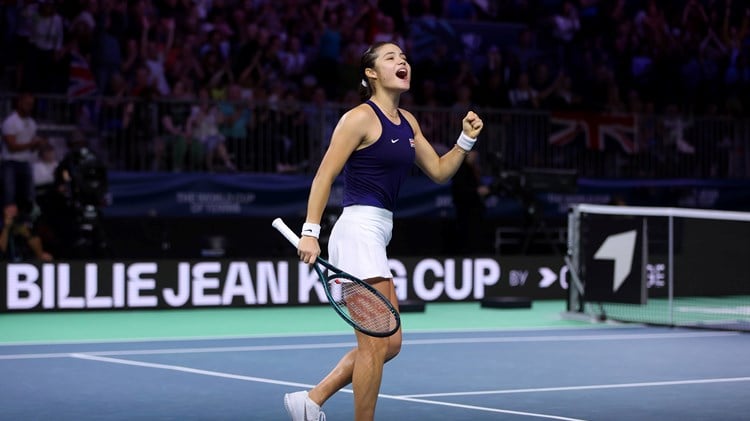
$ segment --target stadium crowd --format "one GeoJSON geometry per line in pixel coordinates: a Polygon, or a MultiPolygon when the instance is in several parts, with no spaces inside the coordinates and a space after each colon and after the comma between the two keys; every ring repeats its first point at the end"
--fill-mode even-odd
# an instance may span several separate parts
{"type": "Polygon", "coordinates": [[[5,0],[0,6],[5,23],[2,35],[2,65],[12,88],[40,93],[123,95],[144,98],[197,97],[204,88],[212,99],[226,99],[234,88],[241,99],[280,101],[288,95],[310,103],[320,86],[328,101],[347,103],[356,100],[359,56],[372,41],[391,40],[400,44],[413,59],[412,64],[422,83],[412,89],[415,104],[448,106],[465,99],[479,106],[546,108],[574,107],[599,110],[663,111],[676,105],[681,112],[746,114],[750,71],[748,56],[749,5],[735,0],[635,0],[358,0],[77,0],[5,0]],[[411,29],[417,19],[521,25],[517,39],[501,44],[486,39],[477,57],[466,57],[466,49],[449,50],[440,45],[416,47],[411,29]],[[89,66],[94,80],[81,81],[78,67],[82,60],[89,66]]]}
{"type": "MultiPolygon", "coordinates": [[[[75,124],[73,143],[87,144],[87,135],[104,143],[89,145],[110,169],[293,172],[309,164],[310,149],[323,145],[338,117],[330,103],[347,109],[358,101],[360,55],[375,41],[392,41],[404,48],[416,78],[402,105],[461,112],[467,109],[583,111],[661,116],[661,127],[681,154],[694,154],[695,148],[680,137],[684,130],[683,115],[743,118],[750,112],[750,4],[733,0],[250,0],[0,0],[0,76],[0,93],[14,109],[3,116],[3,156],[23,154],[29,165],[2,166],[24,183],[5,188],[0,254],[7,254],[12,227],[38,259],[50,256],[17,221],[18,201],[9,194],[48,184],[57,162],[47,142],[30,129],[16,130],[25,121],[34,122],[33,98],[46,98],[79,99],[84,106],[68,116],[75,124]],[[453,43],[435,34],[426,37],[424,29],[446,26],[453,43]],[[21,138],[33,139],[34,148],[18,147],[21,138]],[[251,142],[257,146],[251,153],[238,153],[251,142]],[[37,174],[48,174],[45,182],[37,174]]],[[[729,157],[730,137],[723,136],[713,145],[729,157]]],[[[711,176],[732,174],[712,164],[700,171],[711,176]]],[[[509,130],[525,142],[523,125],[509,130]]],[[[512,157],[531,155],[523,146],[512,157]]],[[[72,207],[73,219],[86,213],[72,207]]],[[[46,238],[44,244],[55,254],[59,253],[46,238]]],[[[655,127],[648,118],[642,120],[646,129],[655,127]]]]}
{"type": "MultiPolygon", "coordinates": [[[[69,112],[81,129],[100,139],[98,151],[113,169],[295,172],[306,165],[310,151],[323,145],[337,117],[335,110],[321,117],[331,103],[345,109],[358,101],[359,57],[372,41],[394,41],[405,50],[413,67],[414,83],[402,106],[456,110],[580,110],[661,117],[655,125],[645,118],[639,130],[640,151],[667,143],[683,154],[694,154],[697,148],[684,139],[685,116],[741,117],[749,112],[750,90],[750,5],[733,0],[376,0],[360,1],[330,0],[20,0],[1,2],[3,25],[0,63],[8,91],[84,99],[96,98],[96,105],[69,112]],[[443,26],[443,33],[425,33],[443,26]]],[[[703,143],[728,144],[723,133],[703,143]]],[[[525,129],[510,128],[516,138],[525,129]]],[[[530,154],[520,148],[514,156],[530,154]]]]}

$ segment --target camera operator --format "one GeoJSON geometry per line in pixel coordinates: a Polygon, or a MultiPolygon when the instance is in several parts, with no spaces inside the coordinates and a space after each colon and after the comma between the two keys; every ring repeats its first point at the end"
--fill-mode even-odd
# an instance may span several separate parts
{"type": "Polygon", "coordinates": [[[75,132],[68,143],[69,151],[60,162],[55,171],[55,187],[40,204],[45,223],[54,239],[48,243],[54,243],[60,257],[74,258],[105,257],[108,248],[101,222],[101,209],[106,203],[106,195],[108,191],[107,168],[93,153],[88,147],[85,136],[80,132],[75,132]]]}

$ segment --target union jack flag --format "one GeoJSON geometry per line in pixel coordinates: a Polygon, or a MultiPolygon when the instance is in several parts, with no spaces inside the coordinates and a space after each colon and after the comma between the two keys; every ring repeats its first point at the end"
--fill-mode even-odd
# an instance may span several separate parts
{"type": "Polygon", "coordinates": [[[611,114],[588,112],[553,112],[550,121],[551,128],[549,143],[558,146],[567,145],[583,135],[587,148],[596,150],[603,151],[607,140],[612,140],[618,143],[626,153],[632,154],[638,152],[636,117],[631,114],[611,114]]]}
{"type": "Polygon", "coordinates": [[[69,78],[67,96],[76,98],[94,95],[98,91],[93,73],[90,68],[88,61],[80,53],[73,51],[71,55],[69,71],[69,78]]]}

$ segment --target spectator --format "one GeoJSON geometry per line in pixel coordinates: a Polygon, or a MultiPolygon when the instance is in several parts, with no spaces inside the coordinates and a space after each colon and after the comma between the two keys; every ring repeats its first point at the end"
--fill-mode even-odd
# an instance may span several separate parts
{"type": "Polygon", "coordinates": [[[8,116],[2,123],[2,161],[0,165],[3,181],[3,206],[14,204],[25,214],[31,211],[35,197],[32,164],[36,158],[36,151],[47,141],[37,135],[37,124],[32,116],[35,100],[33,94],[23,93],[17,97],[15,111],[8,116]]]}
{"type": "Polygon", "coordinates": [[[547,99],[554,91],[559,81],[561,74],[559,73],[555,77],[550,71],[549,65],[544,62],[538,62],[533,69],[534,73],[533,76],[533,80],[529,82],[533,89],[537,92],[539,104],[543,109],[543,105],[547,99]]]}
{"type": "Polygon", "coordinates": [[[320,87],[315,87],[311,100],[303,108],[308,123],[310,144],[311,149],[319,151],[325,151],[328,146],[328,142],[339,117],[332,106],[329,102],[324,89],[320,87]]]}
{"type": "MultiPolygon", "coordinates": [[[[203,80],[205,73],[201,61],[195,51],[196,48],[194,35],[186,35],[177,41],[169,52],[165,64],[165,71],[167,80],[176,83],[176,81],[186,79],[190,81],[198,81],[203,80]]],[[[192,82],[186,88],[193,90],[195,87],[192,82]]]]}
{"type": "Polygon", "coordinates": [[[55,171],[59,162],[54,146],[47,143],[43,143],[38,150],[38,159],[32,163],[32,173],[37,197],[46,193],[54,185],[55,171]]]}
{"type": "Polygon", "coordinates": [[[473,96],[476,89],[480,88],[480,81],[473,68],[471,61],[466,58],[459,60],[458,68],[453,77],[452,83],[454,90],[458,90],[462,88],[468,88],[473,96]]]}
{"type": "Polygon", "coordinates": [[[539,92],[530,85],[529,74],[525,72],[520,72],[516,86],[511,89],[508,94],[509,100],[512,107],[517,108],[534,109],[539,108],[539,92]]]}
{"type": "Polygon", "coordinates": [[[130,99],[124,107],[124,116],[122,122],[124,144],[119,145],[127,168],[131,170],[155,169],[155,160],[149,166],[147,163],[149,155],[153,150],[153,143],[155,138],[158,121],[154,100],[158,95],[148,67],[143,64],[137,71],[135,80],[130,90],[130,99]]]}
{"type": "Polygon", "coordinates": [[[28,82],[24,80],[24,65],[30,61],[29,52],[31,48],[29,39],[31,23],[31,17],[35,12],[38,5],[33,0],[26,0],[15,4],[6,1],[5,12],[5,28],[3,29],[4,35],[8,38],[2,46],[5,53],[2,60],[10,60],[6,63],[9,69],[15,66],[15,71],[13,77],[16,86],[22,87],[28,82]]]}
{"type": "Polygon", "coordinates": [[[2,224],[0,228],[0,261],[17,262],[36,259],[45,262],[53,261],[52,255],[45,251],[40,237],[34,231],[32,223],[27,219],[21,216],[17,207],[15,204],[9,204],[4,206],[2,224]]]}
{"type": "Polygon", "coordinates": [[[247,150],[248,136],[248,128],[252,122],[251,110],[246,106],[242,96],[242,87],[238,84],[234,83],[229,85],[227,92],[227,98],[219,102],[218,107],[222,116],[222,121],[220,130],[226,141],[228,152],[236,155],[247,150]]]}
{"type": "Polygon", "coordinates": [[[236,171],[236,167],[229,157],[225,142],[225,138],[220,132],[219,128],[222,121],[222,115],[215,103],[211,100],[208,88],[204,87],[199,89],[198,104],[193,107],[187,122],[187,127],[193,138],[202,144],[205,156],[205,167],[207,171],[214,172],[214,161],[217,155],[223,162],[226,169],[230,171],[236,171]]]}
{"type": "Polygon", "coordinates": [[[561,41],[563,46],[570,44],[573,41],[580,29],[580,21],[577,8],[574,2],[570,0],[566,0],[562,2],[560,13],[554,15],[552,19],[553,27],[553,34],[557,39],[561,41]]]}
{"type": "Polygon", "coordinates": [[[279,51],[279,56],[281,63],[281,68],[285,77],[293,82],[299,83],[304,75],[307,65],[307,55],[303,48],[301,39],[297,36],[292,36],[287,40],[285,48],[279,51]]]}
{"type": "Polygon", "coordinates": [[[475,254],[484,250],[485,242],[482,236],[485,213],[484,199],[490,192],[489,187],[483,184],[480,177],[479,158],[477,151],[471,151],[465,159],[454,176],[451,185],[452,200],[455,210],[455,249],[450,251],[461,254],[475,254]]]}
{"type": "Polygon", "coordinates": [[[95,74],[96,85],[101,89],[106,88],[114,74],[119,72],[123,62],[122,50],[120,39],[123,35],[125,6],[123,2],[103,1],[101,8],[95,17],[97,22],[95,29],[92,57],[92,63],[95,74]]]}
{"type": "Polygon", "coordinates": [[[162,44],[154,40],[149,39],[149,34],[152,24],[150,18],[143,16],[142,21],[143,31],[141,37],[141,56],[145,65],[149,71],[150,85],[154,87],[159,96],[168,96],[170,92],[170,87],[166,77],[165,60],[166,53],[171,50],[174,38],[175,22],[168,19],[164,20],[164,26],[166,27],[167,33],[165,42],[162,44]]]}
{"type": "Polygon", "coordinates": [[[567,73],[562,73],[554,86],[554,89],[542,104],[543,108],[562,111],[576,109],[580,108],[581,104],[581,97],[573,89],[571,77],[567,73]]]}
{"type": "MultiPolygon", "coordinates": [[[[171,150],[171,167],[173,171],[180,172],[186,169],[195,169],[200,168],[203,154],[201,143],[192,138],[187,122],[191,112],[190,101],[194,99],[188,80],[178,80],[174,85],[173,95],[175,100],[166,104],[161,117],[162,135],[158,150],[162,156],[165,150],[171,150]]],[[[157,162],[161,161],[158,157],[157,162]]]]}
{"type": "Polygon", "coordinates": [[[674,149],[681,154],[695,154],[695,147],[687,141],[685,137],[685,133],[687,128],[691,123],[684,118],[677,104],[669,104],[666,108],[666,112],[663,120],[663,124],[665,131],[665,145],[674,149]]]}
{"type": "Polygon", "coordinates": [[[60,60],[63,52],[64,32],[63,19],[57,12],[55,3],[51,0],[37,0],[37,9],[31,9],[29,41],[31,45],[27,56],[29,60],[24,66],[24,82],[23,87],[26,91],[48,93],[55,91],[60,91],[60,75],[68,73],[61,71],[60,60]]]}

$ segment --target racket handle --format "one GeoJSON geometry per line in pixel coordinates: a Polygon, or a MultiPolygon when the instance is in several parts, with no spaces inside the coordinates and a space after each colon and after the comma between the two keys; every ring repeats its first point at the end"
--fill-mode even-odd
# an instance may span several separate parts
{"type": "Polygon", "coordinates": [[[298,246],[300,239],[283,221],[281,218],[275,218],[272,223],[272,226],[278,230],[290,243],[296,247],[298,246]]]}

